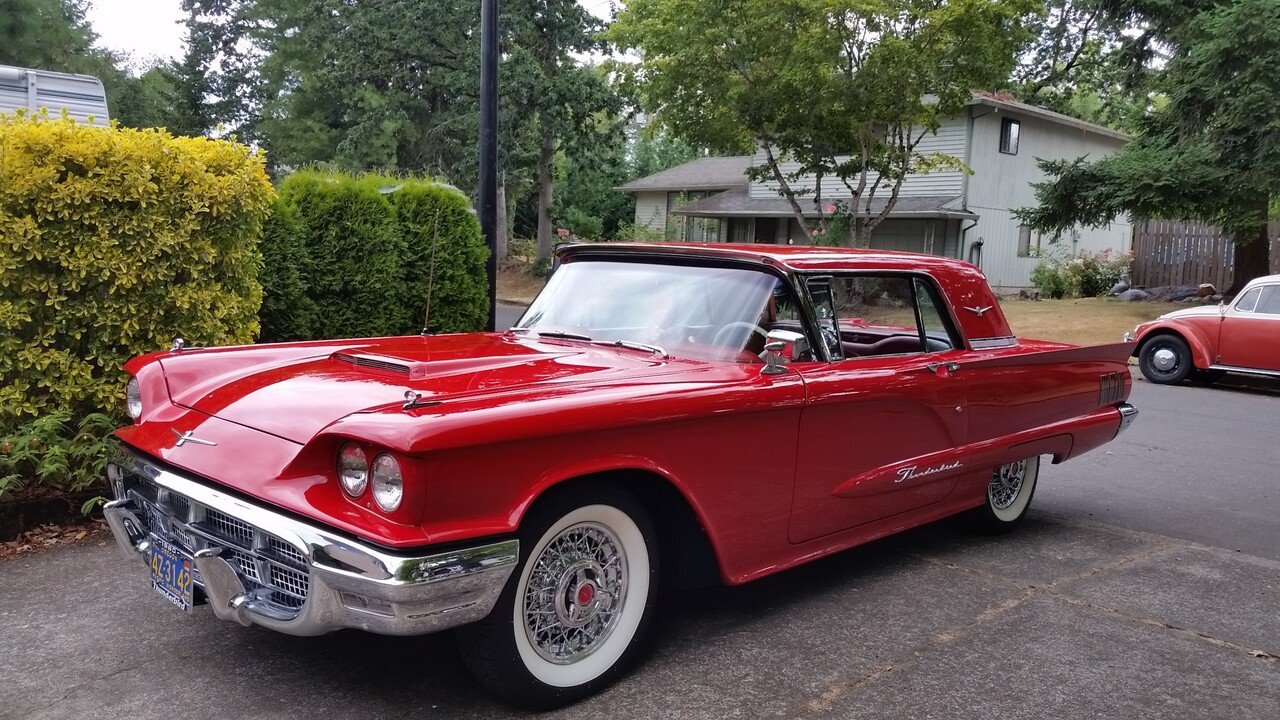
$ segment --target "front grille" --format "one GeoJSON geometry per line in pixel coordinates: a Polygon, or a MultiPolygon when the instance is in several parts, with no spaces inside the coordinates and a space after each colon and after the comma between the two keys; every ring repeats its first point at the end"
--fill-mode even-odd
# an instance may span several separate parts
{"type": "MultiPolygon", "coordinates": [[[[274,605],[285,612],[297,612],[305,602],[309,591],[309,565],[306,555],[297,547],[248,523],[161,487],[138,474],[126,472],[123,479],[125,493],[137,506],[150,533],[190,554],[209,548],[223,548],[220,556],[229,563],[246,589],[260,600],[274,605]]],[[[204,587],[198,573],[193,573],[196,584],[204,587]]]]}

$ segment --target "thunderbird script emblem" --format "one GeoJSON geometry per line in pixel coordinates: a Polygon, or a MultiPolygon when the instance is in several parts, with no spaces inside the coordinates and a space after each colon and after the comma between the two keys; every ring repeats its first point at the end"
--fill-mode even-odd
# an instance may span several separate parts
{"type": "Polygon", "coordinates": [[[217,446],[216,442],[203,439],[194,436],[194,431],[188,431],[185,433],[180,433],[176,430],[170,429],[178,439],[174,447],[181,447],[186,443],[190,443],[211,446],[217,446]]]}

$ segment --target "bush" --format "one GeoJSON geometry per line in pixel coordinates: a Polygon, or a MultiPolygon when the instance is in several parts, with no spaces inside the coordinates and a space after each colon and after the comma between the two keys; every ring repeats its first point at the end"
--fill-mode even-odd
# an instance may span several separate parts
{"type": "Polygon", "coordinates": [[[1132,261],[1131,253],[1117,253],[1110,248],[1095,254],[1085,250],[1072,258],[1060,255],[1043,258],[1033,272],[1030,280],[1047,298],[1078,297],[1096,297],[1107,293],[1120,279],[1128,274],[1132,261]]]}
{"type": "MultiPolygon", "coordinates": [[[[306,318],[304,328],[278,330],[279,335],[264,339],[364,337],[399,334],[408,330],[402,298],[404,243],[398,233],[391,204],[380,191],[378,181],[339,174],[305,171],[291,175],[281,184],[279,208],[288,207],[295,212],[306,259],[298,264],[312,309],[299,301],[288,307],[273,306],[273,311],[284,317],[306,318]]],[[[264,274],[273,277],[288,277],[289,268],[264,265],[264,274]]],[[[288,253],[272,252],[271,261],[291,262],[288,253]]],[[[285,304],[287,296],[279,293],[275,298],[285,304]]],[[[288,227],[288,219],[279,224],[288,227]]]]}
{"type": "Polygon", "coordinates": [[[264,242],[264,340],[384,336],[421,331],[429,287],[432,295],[430,329],[442,332],[482,329],[488,314],[487,278],[484,266],[487,254],[478,222],[465,195],[451,186],[427,180],[305,171],[286,178],[264,242]]]}
{"type": "MultiPolygon", "coordinates": [[[[125,378],[120,366],[129,358],[165,346],[180,333],[194,345],[246,343],[255,339],[261,296],[258,243],[273,193],[260,157],[235,142],[171,136],[163,130],[90,127],[68,119],[0,115],[0,433],[8,442],[35,431],[31,423],[40,416],[58,417],[63,427],[78,429],[96,412],[121,416],[125,378]]],[[[82,459],[72,457],[66,472],[45,471],[38,481],[58,484],[76,476],[82,459]]]]}
{"type": "Polygon", "coordinates": [[[462,192],[448,185],[421,181],[403,181],[403,186],[390,195],[397,222],[406,246],[405,278],[403,283],[407,296],[404,301],[409,315],[408,330],[420,330],[430,296],[430,315],[428,329],[433,332],[459,332],[483,329],[488,321],[488,282],[485,265],[488,253],[480,227],[469,200],[462,192]]]}

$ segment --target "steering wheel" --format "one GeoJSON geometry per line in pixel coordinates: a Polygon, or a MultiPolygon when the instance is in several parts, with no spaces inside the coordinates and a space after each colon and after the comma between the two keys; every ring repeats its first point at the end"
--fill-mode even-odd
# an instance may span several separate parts
{"type": "Polygon", "coordinates": [[[749,332],[753,332],[759,335],[767,341],[768,334],[765,329],[754,323],[746,321],[734,321],[727,324],[717,331],[711,343],[717,346],[727,346],[724,341],[730,337],[729,333],[735,330],[740,330],[744,328],[749,332]]]}

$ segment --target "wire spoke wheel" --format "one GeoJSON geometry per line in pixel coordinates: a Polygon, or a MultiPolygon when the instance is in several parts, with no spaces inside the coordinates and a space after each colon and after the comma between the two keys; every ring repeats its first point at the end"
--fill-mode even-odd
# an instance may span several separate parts
{"type": "Polygon", "coordinates": [[[615,629],[627,596],[627,558],[621,541],[610,529],[598,523],[588,522],[572,526],[557,534],[533,562],[524,597],[524,629],[530,643],[541,657],[555,664],[570,664],[592,654],[606,641],[615,629]]]}
{"type": "Polygon", "coordinates": [[[988,483],[988,498],[993,508],[999,510],[1006,510],[1012,506],[1017,499],[1023,485],[1027,469],[1027,461],[1023,460],[997,467],[988,483]]]}

